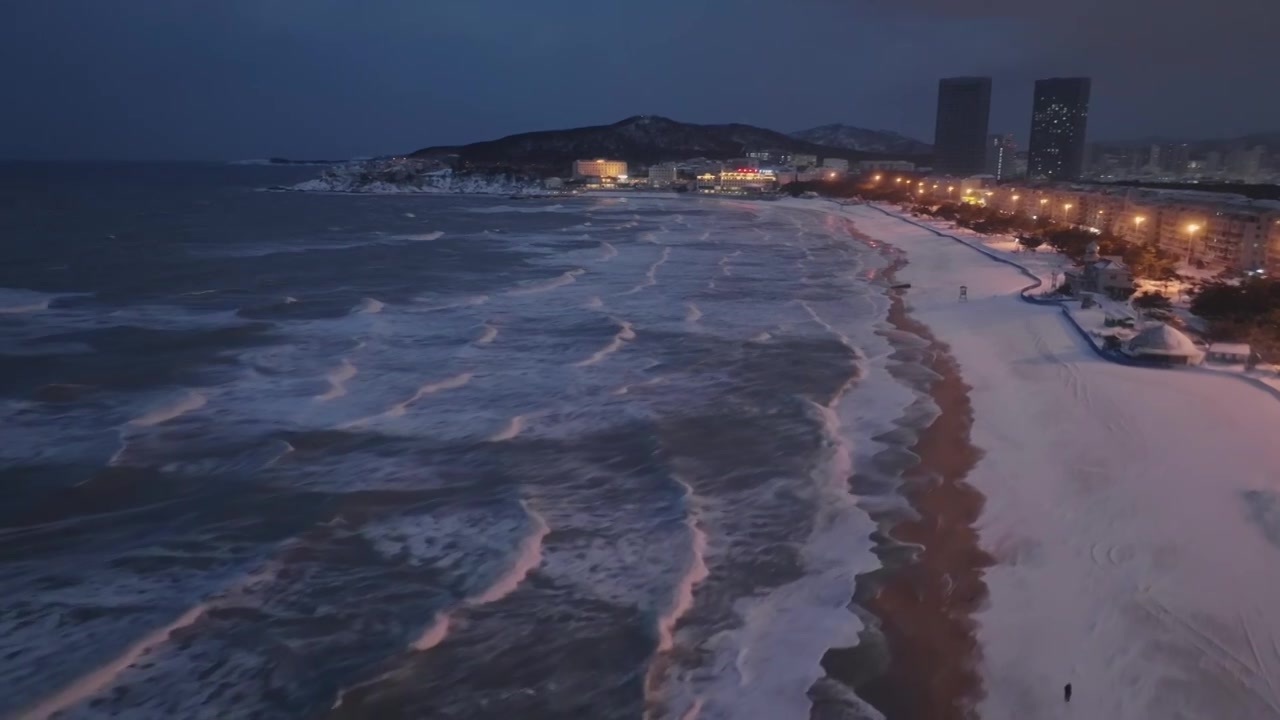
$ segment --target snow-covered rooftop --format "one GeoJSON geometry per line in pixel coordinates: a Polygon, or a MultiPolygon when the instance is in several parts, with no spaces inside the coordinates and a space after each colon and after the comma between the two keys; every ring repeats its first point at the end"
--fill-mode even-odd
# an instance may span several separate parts
{"type": "Polygon", "coordinates": [[[1186,357],[1199,357],[1202,353],[1190,338],[1178,330],[1169,325],[1161,323],[1142,329],[1130,342],[1128,347],[1129,353],[1136,354],[1186,357]]]}

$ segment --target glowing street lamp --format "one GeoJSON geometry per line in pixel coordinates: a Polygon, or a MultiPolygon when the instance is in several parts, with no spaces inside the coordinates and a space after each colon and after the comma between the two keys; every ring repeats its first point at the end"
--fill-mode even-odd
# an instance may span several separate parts
{"type": "Polygon", "coordinates": [[[878,183],[882,179],[881,175],[878,174],[873,177],[874,181],[878,183]]]}
{"type": "Polygon", "coordinates": [[[903,179],[904,178],[899,177],[897,178],[895,178],[895,183],[899,183],[898,184],[902,183],[903,179]]]}
{"type": "Polygon", "coordinates": [[[1189,237],[1188,246],[1187,263],[1189,266],[1192,262],[1192,254],[1194,243],[1195,233],[1201,229],[1200,224],[1192,223],[1187,226],[1187,230],[1189,237]]]}
{"type": "Polygon", "coordinates": [[[1020,198],[1020,196],[1015,194],[1015,195],[1012,196],[1012,200],[1015,202],[1017,202],[1020,198]]]}

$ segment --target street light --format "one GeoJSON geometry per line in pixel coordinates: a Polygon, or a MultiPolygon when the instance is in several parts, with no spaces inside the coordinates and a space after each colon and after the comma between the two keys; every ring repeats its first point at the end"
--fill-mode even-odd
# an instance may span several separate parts
{"type": "Polygon", "coordinates": [[[879,182],[881,179],[881,175],[875,175],[873,179],[874,179],[875,182],[879,182]]]}
{"type": "Polygon", "coordinates": [[[1195,233],[1201,229],[1200,224],[1192,223],[1187,226],[1187,230],[1189,235],[1187,261],[1187,265],[1190,266],[1192,262],[1192,254],[1193,250],[1195,233]]]}

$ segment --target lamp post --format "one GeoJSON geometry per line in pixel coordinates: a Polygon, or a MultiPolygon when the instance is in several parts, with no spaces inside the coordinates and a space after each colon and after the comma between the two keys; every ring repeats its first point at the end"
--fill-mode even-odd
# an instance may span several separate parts
{"type": "Polygon", "coordinates": [[[1192,223],[1187,226],[1187,230],[1189,238],[1188,243],[1188,250],[1186,263],[1189,267],[1192,262],[1192,255],[1194,243],[1195,233],[1201,229],[1200,224],[1192,223]]]}
{"type": "Polygon", "coordinates": [[[1134,218],[1134,228],[1135,240],[1141,233],[1141,224],[1145,221],[1145,217],[1137,214],[1134,218]]]}

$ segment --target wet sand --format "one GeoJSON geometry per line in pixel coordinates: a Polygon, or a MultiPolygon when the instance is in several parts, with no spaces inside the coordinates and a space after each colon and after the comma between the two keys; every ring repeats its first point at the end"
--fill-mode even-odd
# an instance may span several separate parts
{"type": "MultiPolygon", "coordinates": [[[[970,442],[973,414],[968,391],[946,346],[934,339],[928,328],[909,316],[902,291],[891,291],[892,304],[887,320],[894,329],[920,338],[909,343],[895,333],[885,333],[895,344],[890,373],[930,396],[940,412],[924,429],[912,430],[911,410],[899,423],[903,431],[878,438],[890,446],[873,460],[881,479],[854,477],[854,491],[865,497],[885,493],[884,478],[902,473],[901,494],[911,509],[878,503],[870,514],[880,524],[876,550],[885,567],[860,578],[855,604],[869,626],[857,648],[831,650],[822,660],[829,679],[853,689],[890,720],[952,720],[976,718],[975,706],[983,693],[977,667],[980,657],[972,614],[987,598],[982,571],[993,562],[980,548],[974,524],[981,512],[985,498],[964,480],[982,454],[970,442]]],[[[840,717],[822,704],[820,691],[815,698],[814,718],[840,717]]],[[[890,285],[903,263],[900,258],[884,275],[890,285]]]]}

